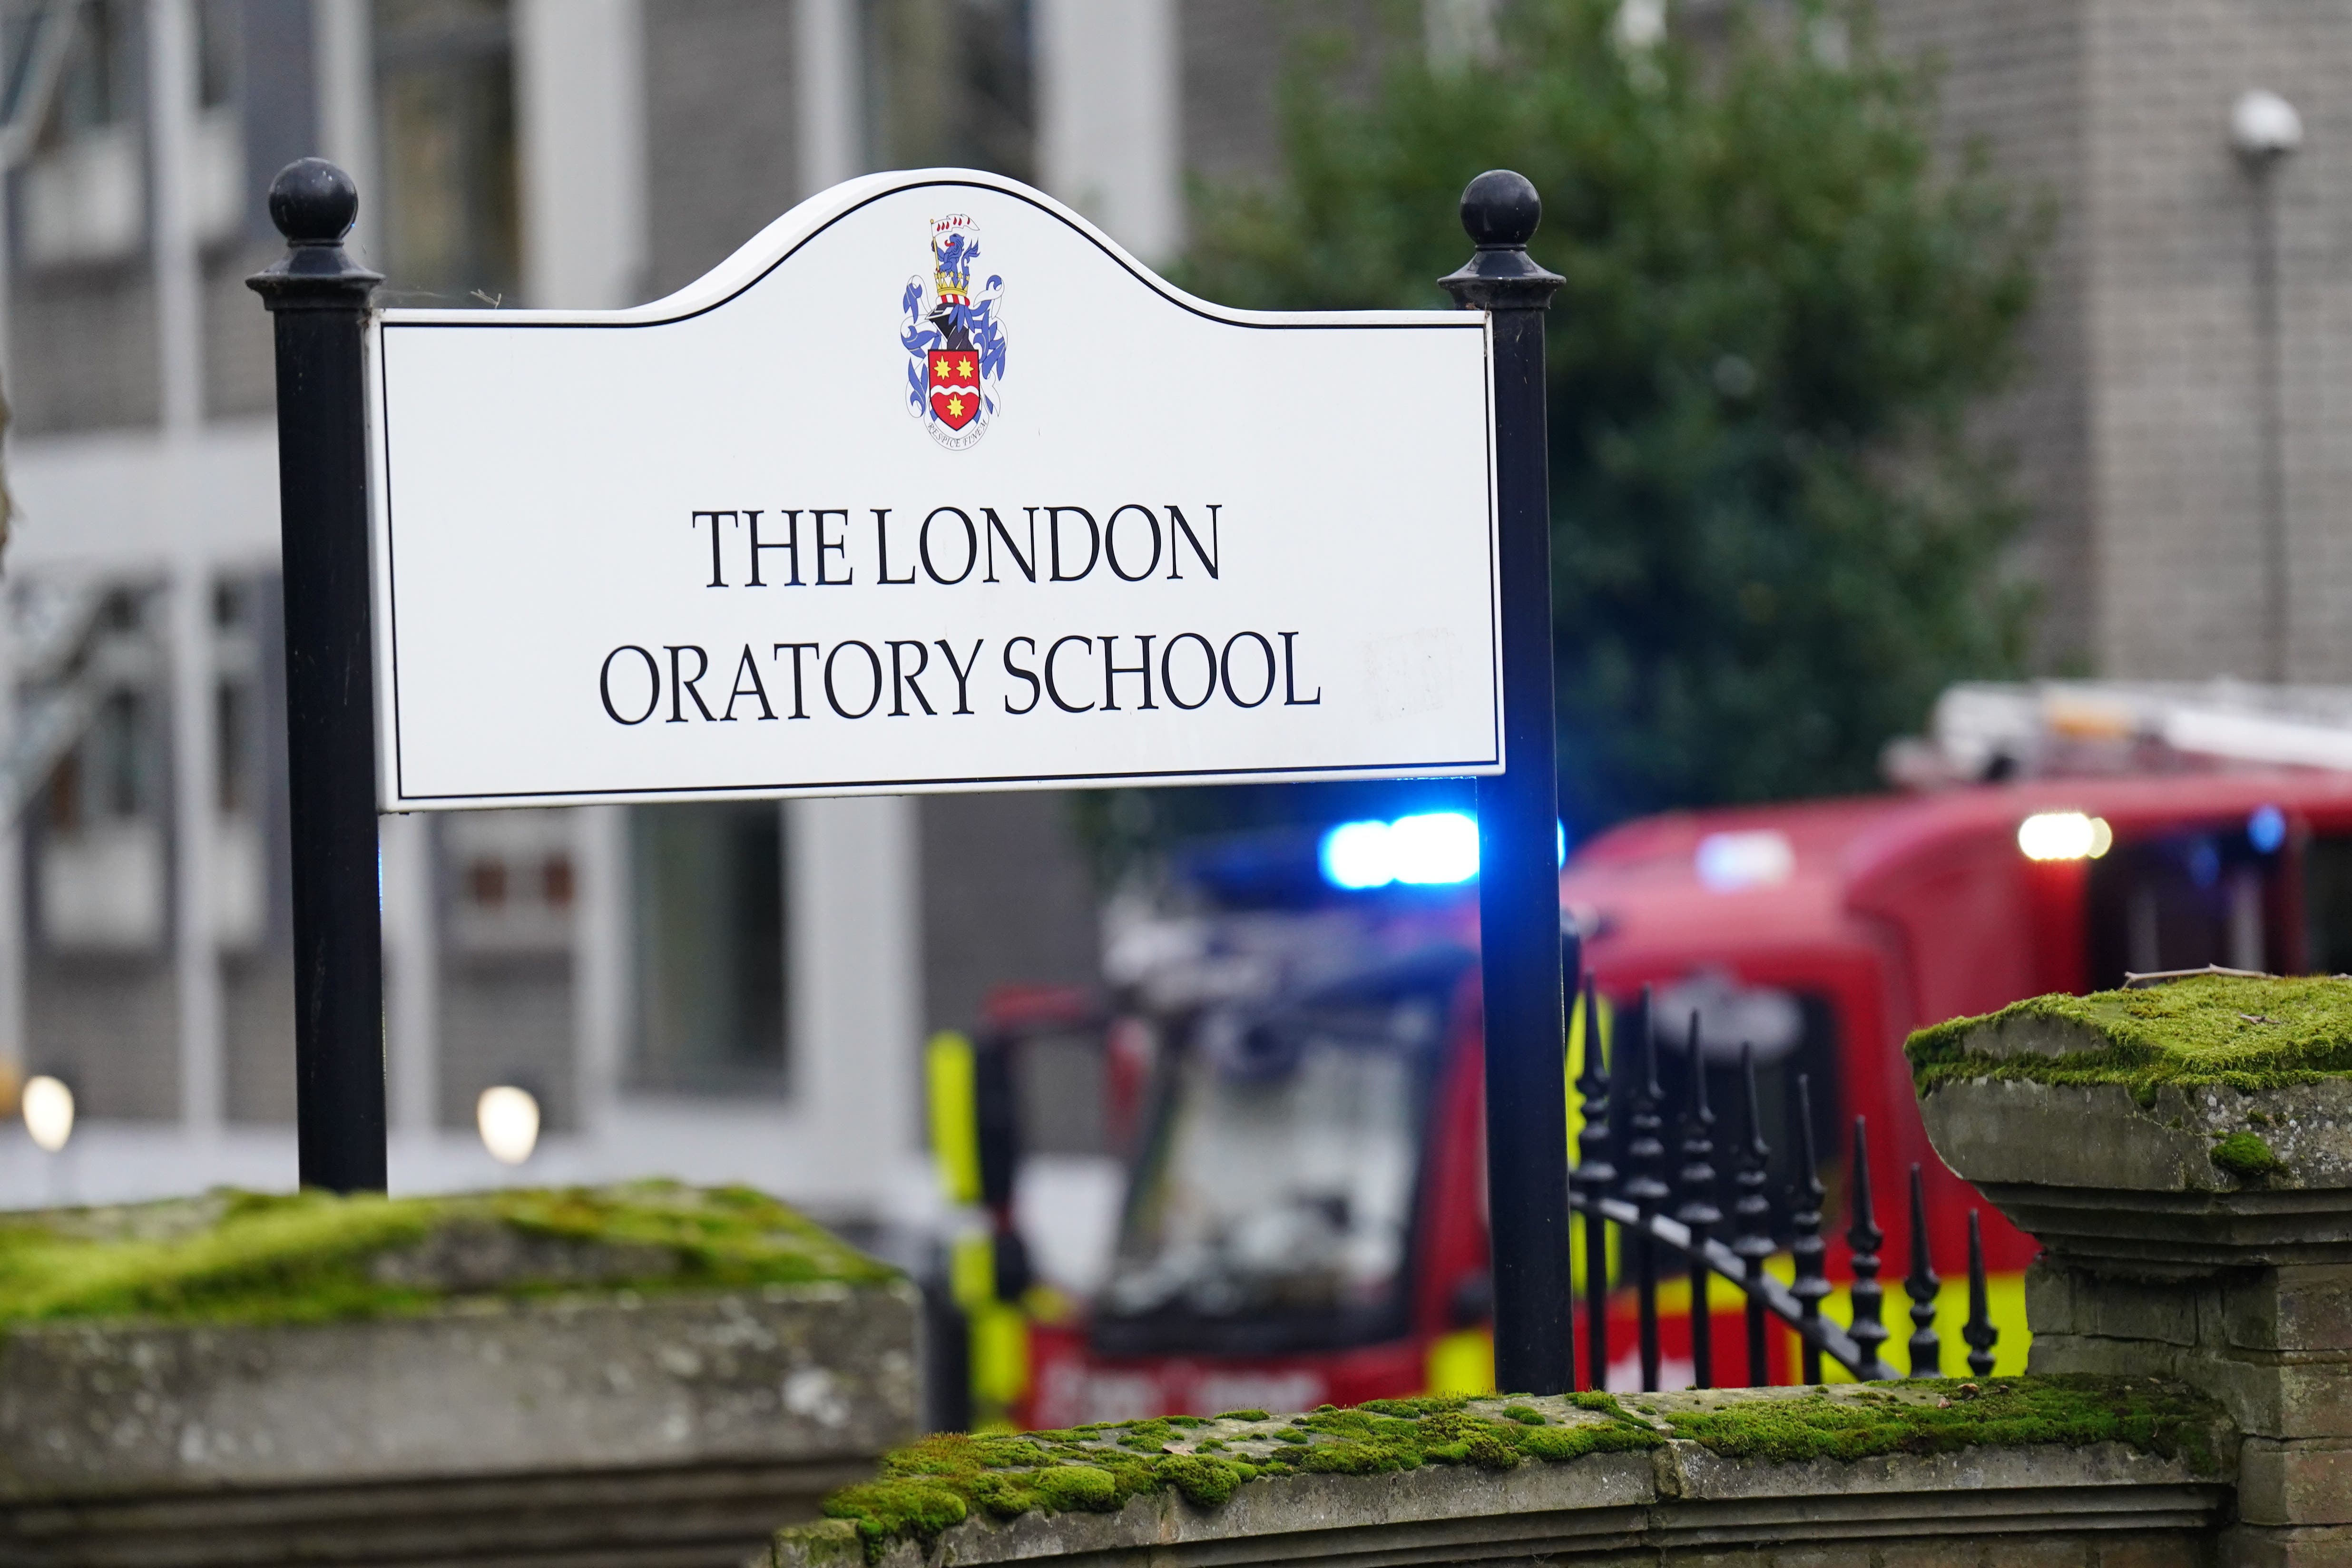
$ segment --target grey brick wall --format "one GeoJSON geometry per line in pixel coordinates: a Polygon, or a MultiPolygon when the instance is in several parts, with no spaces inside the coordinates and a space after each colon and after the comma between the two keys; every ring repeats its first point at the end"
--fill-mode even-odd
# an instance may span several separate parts
{"type": "Polygon", "coordinates": [[[1272,179],[1281,170],[1277,93],[1286,68],[1302,46],[1339,45],[1345,52],[1344,81],[1353,90],[1370,90],[1391,48],[1419,48],[1423,39],[1415,0],[1179,0],[1177,16],[1180,52],[1181,163],[1186,174],[1220,181],[1272,179]]]}
{"type": "Polygon", "coordinates": [[[295,1004],[291,954],[282,944],[267,954],[230,959],[223,963],[225,1110],[228,1121],[240,1123],[292,1123],[296,1118],[295,1004]]]}
{"type": "Polygon", "coordinates": [[[1987,423],[2014,447],[2035,520],[2018,563],[2048,586],[2043,657],[2119,677],[2261,676],[2265,660],[2255,189],[2227,144],[2229,107],[2243,89],[2266,86],[2294,102],[2305,120],[2306,145],[2275,174],[2280,254],[2291,679],[2352,680],[2352,631],[2333,609],[2352,587],[2352,509],[2344,482],[2352,459],[2334,433],[2352,395],[2352,361],[2342,349],[2352,325],[2352,112],[2342,89],[2352,78],[2352,11],[2318,0],[1881,0],[1884,37],[1901,53],[1929,52],[1944,65],[1944,128],[1953,147],[1980,138],[2000,169],[2057,203],[2041,307],[2028,333],[2029,378],[1987,423]]]}
{"type": "Polygon", "coordinates": [[[646,49],[650,297],[657,297],[698,278],[806,194],[799,188],[793,84],[793,8],[775,0],[646,0],[646,49]]]}
{"type": "Polygon", "coordinates": [[[1008,982],[1093,984],[1099,981],[1099,946],[1092,883],[1071,831],[1068,795],[1051,792],[919,797],[925,1002],[928,1028],[970,1030],[977,1022],[982,1000],[991,985],[1008,982]]]}
{"type": "Polygon", "coordinates": [[[160,382],[155,354],[154,295],[143,258],[104,268],[42,270],[12,280],[11,350],[13,384],[7,390],[19,434],[153,425],[160,417],[160,382]]]}
{"type": "Polygon", "coordinates": [[[442,963],[438,1066],[438,1120],[443,1127],[470,1129],[476,1124],[476,1102],[483,1089],[502,1083],[525,1087],[539,1100],[545,1131],[567,1131],[578,1127],[578,1095],[573,1046],[576,1031],[571,958],[559,954],[501,957],[465,956],[445,952],[442,963]]]}
{"type": "Polygon", "coordinates": [[[2351,114],[2341,97],[2352,71],[2352,12],[2321,0],[2275,0],[2255,6],[2221,0],[2100,0],[2092,12],[2091,269],[2095,468],[2104,535],[2096,581],[2110,607],[2102,639],[2102,662],[2116,674],[2261,673],[2263,607],[2259,510],[2260,443],[2253,188],[2226,143],[2228,109],[2242,89],[2269,86],[2297,104],[2306,122],[2305,148],[2277,173],[2290,583],[2290,678],[2352,679],[2352,644],[2329,612],[2347,589],[2347,509],[2329,415],[2352,391],[2352,368],[2324,326],[2343,319],[2352,213],[2351,114]]]}
{"type": "Polygon", "coordinates": [[[2034,502],[2030,524],[2015,552],[2015,569],[2043,585],[2045,598],[2038,656],[2046,667],[2081,666],[2095,658],[2098,637],[2093,574],[2095,522],[2089,458],[2088,343],[2084,323],[2085,15],[2082,0],[1883,0],[1879,12],[1884,43],[1899,58],[1925,59],[1939,72],[1941,121],[1948,155],[1958,158],[1981,149],[2029,205],[2047,209],[2054,223],[2043,260],[2038,307],[2025,332],[2024,363],[2016,390],[1985,416],[1981,432],[2015,459],[2017,479],[2034,502]]]}
{"type": "Polygon", "coordinates": [[[248,240],[215,252],[205,258],[202,299],[205,409],[208,417],[264,415],[273,412],[275,385],[273,328],[259,297],[245,286],[245,279],[283,256],[283,242],[248,240]]]}
{"type": "Polygon", "coordinates": [[[1185,172],[1215,179],[1271,178],[1279,169],[1274,94],[1282,62],[1282,42],[1274,8],[1265,0],[1181,0],[1177,16],[1181,54],[1181,147],[1185,172]]]}
{"type": "Polygon", "coordinates": [[[72,957],[37,952],[26,973],[26,1034],[28,1069],[59,1074],[75,1091],[78,1114],[88,1118],[170,1120],[179,1115],[176,991],[168,957],[72,957]]]}

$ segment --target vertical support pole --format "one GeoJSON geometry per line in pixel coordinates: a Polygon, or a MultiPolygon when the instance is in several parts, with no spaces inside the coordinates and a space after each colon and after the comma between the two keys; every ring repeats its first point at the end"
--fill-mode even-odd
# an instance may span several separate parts
{"type": "Polygon", "coordinates": [[[1995,1363],[1993,1350],[1998,1339],[1998,1331],[1989,1321],[1988,1288],[1981,1240],[1979,1210],[1971,1209],[1969,1214],[1969,1315],[1963,1331],[1963,1339],[1969,1347],[1967,1362],[1975,1377],[1990,1377],[1995,1363]]]}
{"type": "Polygon", "coordinates": [[[1848,1331],[1861,1352],[1866,1364],[1853,1369],[1858,1381],[1875,1381],[1893,1375],[1879,1355],[1879,1348],[1890,1335],[1882,1320],[1884,1289],[1877,1280],[1883,1263],[1878,1252],[1885,1237],[1875,1220],[1869,1168],[1865,1116],[1853,1118],[1853,1154],[1849,1174],[1850,1225],[1846,1236],[1853,1278],[1850,1286],[1851,1321],[1848,1331]]]}
{"type": "Polygon", "coordinates": [[[2274,684],[2288,679],[2292,653],[2290,546],[2286,492],[2282,320],[2279,271],[2279,228],[2274,158],[2252,165],[2254,190],[2253,235],[2256,321],[2256,415],[2260,426],[2259,507],[2263,573],[2263,665],[2264,679],[2274,684]]]}
{"type": "Polygon", "coordinates": [[[1659,1388],[1662,1359],[1657,1298],[1657,1246],[1648,1226],[1671,1194],[1660,1174],[1665,1156],[1660,1108],[1664,1095],[1658,1079],[1654,999],[1650,985],[1642,990],[1639,1027],[1633,1035],[1642,1048],[1638,1074],[1634,1077],[1626,1121],[1630,1135],[1625,1147],[1629,1173],[1622,1187],[1622,1196],[1637,1209],[1640,1220],[1628,1239],[1636,1294],[1638,1349],[1642,1391],[1654,1392],[1659,1388]]]}
{"type": "Polygon", "coordinates": [[[1609,1363],[1607,1308],[1610,1287],[1608,1225],[1600,1205],[1612,1193],[1618,1177],[1612,1160],[1611,1091],[1596,980],[1588,973],[1583,976],[1584,1042],[1583,1071],[1579,1086],[1582,1099],[1583,1124],[1580,1138],[1580,1159],[1573,1179],[1588,1199],[1582,1225],[1585,1245],[1586,1346],[1588,1386],[1596,1392],[1607,1389],[1609,1363]]]}
{"type": "Polygon", "coordinates": [[[1715,1387],[1710,1291],[1711,1273],[1704,1250],[1712,1229],[1724,1216],[1716,1202],[1717,1174],[1713,1163],[1715,1115],[1708,1103],[1698,1010],[1694,1006],[1688,1028],[1686,1068],[1689,1075],[1682,1153],[1685,1162],[1677,1176],[1683,1197],[1675,1216],[1688,1227],[1690,1242],[1686,1258],[1690,1293],[1689,1318],[1693,1354],[1693,1387],[1715,1387]]]}
{"type": "Polygon", "coordinates": [[[309,157],[282,169],[270,187],[269,214],[289,244],[287,257],[247,280],[273,314],[276,343],[292,838],[299,1181],[337,1192],[383,1191],[386,1180],[383,984],[376,821],[363,346],[370,296],[380,277],[351,261],[341,245],[357,213],[357,190],[340,168],[309,157]]]}
{"type": "Polygon", "coordinates": [[[1825,1270],[1826,1244],[1820,1234],[1826,1190],[1820,1179],[1808,1074],[1796,1076],[1797,1145],[1798,1163],[1790,1193],[1793,1260],[1796,1277],[1790,1291],[1801,1303],[1801,1380],[1805,1384],[1820,1384],[1822,1380],[1822,1354],[1814,1337],[1803,1331],[1820,1321],[1822,1301],[1831,1291],[1825,1270]]]}
{"type": "Polygon", "coordinates": [[[1511,171],[1489,171],[1472,181],[1461,197],[1461,219],[1476,249],[1467,265],[1439,282],[1463,307],[1489,312],[1504,685],[1505,774],[1480,778],[1476,795],[1482,840],[1480,882],[1488,1167],[1496,1298],[1496,1355],[1498,1386],[1515,1392],[1552,1394],[1573,1387],[1564,1066],[1564,1003],[1559,942],[1549,533],[1545,405],[1545,311],[1563,279],[1535,264],[1526,248],[1540,220],[1540,200],[1531,182],[1511,171]]]}
{"type": "Polygon", "coordinates": [[[1940,1339],[1935,1328],[1940,1281],[1933,1267],[1928,1242],[1921,1165],[1916,1162],[1910,1166],[1909,1187],[1911,1234],[1910,1267],[1905,1284],[1915,1330],[1908,1340],[1911,1377],[1942,1377],[1940,1339]]]}

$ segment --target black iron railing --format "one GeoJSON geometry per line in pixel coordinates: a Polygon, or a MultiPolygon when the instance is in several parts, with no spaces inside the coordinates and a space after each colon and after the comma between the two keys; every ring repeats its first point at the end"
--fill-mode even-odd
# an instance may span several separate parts
{"type": "MultiPolygon", "coordinates": [[[[1646,990],[1618,1052],[1614,1078],[1605,1056],[1598,994],[1589,974],[1581,984],[1583,1064],[1573,1087],[1583,1110],[1570,1203],[1582,1220],[1587,1386],[1605,1387],[1610,1367],[1609,1304],[1614,1289],[1630,1287],[1635,1298],[1641,1387],[1658,1388],[1662,1361],[1658,1294],[1662,1262],[1687,1270],[1694,1386],[1716,1387],[1713,1283],[1720,1279],[1743,1296],[1748,1384],[1770,1382],[1770,1327],[1774,1319],[1797,1336],[1802,1383],[1820,1383],[1825,1357],[1864,1382],[1903,1377],[1880,1353],[1891,1332],[1883,1321],[1882,1232],[1873,1204],[1865,1117],[1856,1116],[1847,1184],[1852,1311],[1843,1329],[1823,1316],[1821,1304],[1832,1292],[1822,1231],[1823,1200],[1808,1079],[1794,1079],[1794,1176],[1776,1205],[1752,1050],[1743,1045],[1738,1058],[1743,1118],[1734,1152],[1729,1215],[1717,1167],[1717,1116],[1710,1103],[1696,1011],[1685,1043],[1685,1104],[1670,1134],[1654,1015],[1646,990]],[[1790,1253],[1792,1279],[1784,1283],[1767,1266],[1783,1249],[1790,1253]],[[1680,1159],[1669,1162],[1669,1135],[1680,1159]]],[[[1931,1263],[1921,1169],[1909,1171],[1910,1259],[1903,1282],[1914,1327],[1907,1344],[1911,1377],[1942,1376],[1940,1339],[1934,1326],[1941,1282],[1931,1263]]],[[[1962,1335],[1975,1375],[1990,1376],[1998,1332],[1990,1324],[1978,1212],[1969,1211],[1969,1311],[1962,1335]]]]}

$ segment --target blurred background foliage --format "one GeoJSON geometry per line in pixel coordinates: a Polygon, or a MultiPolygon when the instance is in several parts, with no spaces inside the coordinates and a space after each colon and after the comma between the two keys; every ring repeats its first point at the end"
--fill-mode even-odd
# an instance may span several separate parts
{"type": "MultiPolygon", "coordinates": [[[[1275,183],[1197,186],[1183,285],[1218,302],[1276,310],[1446,306],[1435,281],[1466,257],[1456,205],[1467,179],[1491,166],[1525,172],[1545,202],[1533,255],[1567,279],[1549,317],[1549,405],[1562,812],[1573,838],[1648,810],[1869,788],[1883,743],[1916,727],[1949,680],[2015,673],[2026,648],[2032,590],[2003,571],[2003,549],[2024,520],[2000,457],[1969,416],[2014,371],[2048,212],[2000,183],[1973,153],[1938,153],[1932,76],[1877,53],[1865,11],[1732,5],[1703,29],[1665,31],[1641,0],[1524,0],[1504,8],[1495,48],[1434,63],[1412,41],[1310,38],[1294,55],[1282,90],[1284,169],[1275,183]]],[[[1372,785],[1104,792],[1078,796],[1082,827],[1107,874],[1185,833],[1347,816],[1380,794],[1372,785]]],[[[1376,389],[1368,395],[1365,440],[1410,439],[1380,426],[1376,389]]]]}

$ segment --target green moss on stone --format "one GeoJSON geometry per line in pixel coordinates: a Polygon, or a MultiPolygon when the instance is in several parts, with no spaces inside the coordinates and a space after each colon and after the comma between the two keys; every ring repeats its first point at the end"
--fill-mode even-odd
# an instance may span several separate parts
{"type": "Polygon", "coordinates": [[[2224,1086],[2247,1090],[2273,1089],[2352,1075],[2352,981],[2326,978],[2279,979],[2200,975],[2142,989],[2030,997],[1990,1015],[1952,1020],[1916,1032],[1906,1045],[1916,1085],[1923,1092],[1958,1079],[2016,1079],[2054,1085],[2118,1084],[2151,1107],[2160,1088],[2224,1086]],[[1968,1051],[1969,1037],[1979,1030],[2036,1021],[2078,1028],[2097,1045],[2059,1056],[2023,1054],[1997,1058],[1968,1051]]]}
{"type": "Polygon", "coordinates": [[[1664,1415],[1672,1432],[1725,1458],[1790,1462],[1817,1459],[1850,1460],[1891,1454],[1939,1454],[1976,1447],[2083,1446],[2111,1441],[2185,1461],[2202,1474],[2214,1470],[2218,1406],[2179,1385],[2138,1380],[2057,1375],[2017,1379],[1985,1389],[1950,1380],[1917,1380],[1843,1397],[1811,1389],[1794,1398],[1734,1400],[1717,1408],[1664,1415]]]}
{"type": "Polygon", "coordinates": [[[1372,1401],[1355,1408],[1325,1407],[1269,1430],[1264,1412],[1239,1411],[1212,1419],[1171,1417],[1008,1436],[936,1436],[886,1456],[877,1480],[837,1492],[824,1504],[833,1540],[846,1524],[872,1561],[898,1538],[933,1542],[941,1531],[975,1514],[1006,1521],[1033,1511],[1116,1511],[1139,1494],[1173,1492],[1198,1507],[1219,1507],[1247,1482],[1306,1474],[1374,1476],[1447,1464],[1505,1471],[1527,1461],[1568,1462],[1599,1453],[1641,1452],[1683,1438],[1728,1459],[1781,1462],[1948,1453],[1969,1447],[2117,1443],[2183,1460],[2200,1474],[2215,1471],[2221,1410],[2179,1384],[2048,1375],[1978,1385],[1945,1379],[1885,1384],[1655,1396],[1649,1420],[1601,1392],[1549,1398],[1472,1399],[1458,1395],[1372,1401]],[[1160,1448],[1139,1454],[1138,1436],[1160,1448]]]}
{"type": "Polygon", "coordinates": [[[2285,1164],[2261,1137],[2252,1132],[2241,1131],[2221,1140],[2210,1152],[2211,1163],[2244,1182],[2262,1183],[2286,1170],[2285,1164]]]}
{"type": "Polygon", "coordinates": [[[877,1479],[835,1493],[824,1505],[826,1515],[853,1526],[872,1559],[896,1538],[925,1540],[974,1514],[1008,1520],[1033,1511],[1115,1511],[1141,1492],[1173,1491],[1196,1506],[1217,1507],[1248,1481],[1302,1474],[1377,1475],[1444,1463],[1506,1470],[1529,1458],[1563,1462],[1598,1452],[1642,1450],[1661,1446],[1664,1435],[1614,1407],[1590,1413],[1564,1404],[1551,1415],[1518,1405],[1543,1423],[1533,1426],[1462,1395],[1371,1402],[1356,1409],[1327,1406],[1269,1429],[1265,1413],[1248,1409],[1213,1418],[1168,1417],[1006,1436],[934,1436],[885,1457],[877,1479]]]}
{"type": "Polygon", "coordinates": [[[648,1292],[835,1281],[877,1285],[898,1276],[772,1199],[745,1188],[696,1189],[667,1182],[613,1187],[527,1190],[426,1198],[215,1192],[201,1198],[117,1207],[26,1213],[0,1219],[0,1326],[65,1321],[131,1320],[195,1322],[306,1322],[427,1312],[454,1298],[530,1298],[593,1289],[648,1292]]]}

